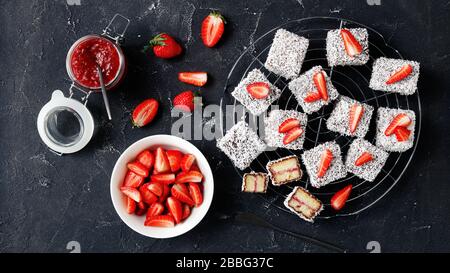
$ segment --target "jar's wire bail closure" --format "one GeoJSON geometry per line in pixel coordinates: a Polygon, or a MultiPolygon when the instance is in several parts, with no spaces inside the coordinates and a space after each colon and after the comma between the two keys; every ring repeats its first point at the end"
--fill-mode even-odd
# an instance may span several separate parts
{"type": "Polygon", "coordinates": [[[103,31],[102,35],[107,37],[113,40],[117,43],[121,43],[127,30],[129,25],[130,25],[130,19],[118,13],[113,16],[113,17],[109,23],[103,30],[103,31]]]}

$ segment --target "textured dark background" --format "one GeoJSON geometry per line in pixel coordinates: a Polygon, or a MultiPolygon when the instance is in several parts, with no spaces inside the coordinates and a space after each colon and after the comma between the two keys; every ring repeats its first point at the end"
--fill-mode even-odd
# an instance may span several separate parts
{"type": "Polygon", "coordinates": [[[81,0],[81,6],[68,6],[65,0],[50,1],[0,0],[0,252],[68,252],[65,247],[70,240],[79,241],[82,252],[253,252],[315,252],[323,249],[270,230],[247,225],[234,224],[225,219],[236,211],[250,211],[284,228],[309,234],[359,252],[365,252],[368,241],[379,241],[384,252],[450,251],[450,221],[449,140],[449,49],[450,3],[446,1],[382,1],[380,6],[372,6],[363,1],[305,1],[285,0],[281,1],[181,0],[103,1],[81,0]],[[205,103],[219,103],[226,76],[240,53],[260,35],[285,21],[317,15],[336,16],[354,20],[373,27],[388,37],[389,43],[401,50],[404,57],[421,61],[420,85],[423,110],[422,134],[416,156],[398,185],[377,205],[355,217],[320,221],[312,225],[265,205],[262,199],[239,193],[239,180],[228,160],[215,147],[215,142],[193,141],[209,159],[215,175],[216,190],[212,208],[202,223],[186,235],[168,240],[154,240],[135,233],[122,223],[113,208],[109,193],[109,180],[114,163],[124,149],[137,140],[148,135],[170,132],[171,122],[168,98],[188,87],[176,81],[176,73],[181,70],[207,70],[214,79],[203,91],[205,103]],[[38,111],[49,99],[53,89],[67,90],[69,83],[65,68],[66,53],[72,43],[85,34],[99,32],[117,11],[133,19],[124,46],[129,62],[129,74],[121,88],[110,95],[114,119],[111,123],[105,119],[100,96],[92,97],[89,104],[100,129],[87,147],[77,154],[59,157],[50,152],[40,141],[35,124],[38,111]],[[170,61],[158,60],[140,53],[140,49],[153,34],[161,31],[170,32],[183,43],[186,51],[182,58],[170,61]],[[225,38],[216,49],[206,49],[199,38],[200,24],[211,8],[220,10],[228,20],[225,38]],[[131,129],[130,112],[137,103],[148,97],[155,97],[162,103],[161,112],[153,124],[143,129],[131,129]]]}

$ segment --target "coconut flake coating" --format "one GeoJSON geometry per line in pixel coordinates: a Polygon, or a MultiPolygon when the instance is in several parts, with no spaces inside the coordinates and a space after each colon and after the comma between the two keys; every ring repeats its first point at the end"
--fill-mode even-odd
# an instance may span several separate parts
{"type": "Polygon", "coordinates": [[[340,33],[340,29],[330,30],[327,34],[326,42],[327,58],[329,67],[335,66],[356,65],[363,65],[367,63],[369,59],[369,48],[368,33],[367,29],[363,28],[352,28],[346,30],[349,30],[362,46],[363,50],[359,55],[352,57],[348,55],[345,49],[344,42],[342,38],[340,33]]]}
{"type": "Polygon", "coordinates": [[[376,141],[376,145],[386,151],[397,152],[403,152],[413,147],[416,118],[414,112],[410,110],[395,109],[380,107],[377,112],[377,124],[376,141]],[[411,131],[410,138],[406,141],[399,142],[396,138],[395,134],[388,136],[385,135],[385,131],[395,117],[401,113],[405,113],[411,118],[412,122],[407,128],[411,131]]]}
{"type": "Polygon", "coordinates": [[[321,66],[315,66],[295,79],[290,82],[288,86],[305,113],[310,114],[319,110],[325,105],[327,105],[338,97],[339,93],[333,85],[331,80],[321,66]],[[320,71],[324,72],[329,96],[327,102],[321,99],[314,102],[308,103],[304,101],[304,100],[310,92],[318,92],[313,80],[313,76],[320,71]]]}
{"type": "Polygon", "coordinates": [[[417,89],[417,84],[420,72],[420,65],[418,62],[399,59],[393,59],[382,57],[374,61],[369,87],[375,90],[382,91],[398,93],[402,95],[411,95],[415,93],[417,89]],[[398,82],[390,84],[386,84],[386,81],[394,74],[402,68],[400,67],[409,64],[413,67],[412,73],[404,79],[398,82]]]}
{"type": "Polygon", "coordinates": [[[270,71],[287,79],[291,79],[296,77],[299,75],[309,44],[309,40],[305,38],[290,32],[284,29],[279,29],[276,33],[265,63],[265,67],[270,71]]]}
{"type": "Polygon", "coordinates": [[[273,147],[277,147],[296,150],[302,150],[305,138],[305,133],[307,125],[307,115],[303,113],[298,112],[294,110],[272,110],[269,114],[265,121],[265,141],[268,146],[273,147]],[[299,138],[292,142],[286,145],[283,144],[284,133],[279,133],[278,129],[281,123],[290,118],[294,118],[300,121],[300,127],[304,130],[302,134],[299,138]]]}
{"type": "Polygon", "coordinates": [[[374,108],[368,104],[362,103],[358,101],[345,96],[340,96],[339,100],[327,121],[327,128],[331,131],[337,132],[344,135],[350,136],[354,136],[364,138],[369,128],[370,123],[372,116],[374,108]],[[363,114],[353,135],[350,131],[350,113],[351,109],[354,104],[358,104],[363,106],[364,110],[363,114]]]}
{"type": "Polygon", "coordinates": [[[265,76],[259,69],[254,69],[248,73],[247,77],[242,80],[234,90],[231,94],[237,100],[243,105],[254,115],[259,115],[265,112],[272,103],[279,98],[281,94],[281,90],[275,86],[270,83],[265,76]],[[246,89],[247,85],[251,84],[257,82],[263,82],[268,84],[270,88],[269,96],[264,99],[256,99],[250,96],[246,89]]]}
{"type": "Polygon", "coordinates": [[[225,153],[231,160],[235,166],[241,170],[243,170],[250,166],[253,160],[257,158],[266,148],[265,144],[252,129],[249,128],[248,124],[244,121],[240,121],[231,128],[222,138],[217,141],[217,147],[225,153]]]}
{"type": "Polygon", "coordinates": [[[316,188],[319,188],[339,179],[343,178],[348,174],[342,160],[341,151],[340,147],[335,141],[331,141],[319,145],[309,150],[305,151],[302,155],[302,161],[305,166],[307,173],[308,173],[311,185],[316,188]],[[333,155],[333,158],[329,167],[324,176],[320,179],[317,174],[319,167],[321,158],[323,153],[326,148],[330,149],[333,155]]]}
{"type": "Polygon", "coordinates": [[[360,138],[356,138],[351,144],[346,157],[345,164],[348,172],[352,173],[358,177],[367,181],[374,181],[384,166],[389,155],[387,152],[379,148],[367,141],[360,138]],[[365,152],[369,152],[373,157],[374,159],[360,166],[355,165],[356,160],[365,152]]]}

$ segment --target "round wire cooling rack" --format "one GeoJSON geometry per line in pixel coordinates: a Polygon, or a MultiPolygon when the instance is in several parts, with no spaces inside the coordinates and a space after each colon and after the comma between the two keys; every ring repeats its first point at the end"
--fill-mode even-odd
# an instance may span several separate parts
{"type": "MultiPolygon", "coordinates": [[[[349,173],[345,178],[333,182],[319,189],[314,188],[309,186],[309,180],[304,169],[302,180],[278,187],[269,184],[267,194],[257,195],[270,205],[288,213],[293,214],[282,203],[295,186],[303,186],[323,202],[325,209],[317,218],[328,218],[353,215],[357,214],[371,207],[385,196],[398,182],[407,168],[413,157],[420,137],[421,121],[421,106],[419,92],[409,96],[404,96],[393,93],[375,91],[369,88],[369,82],[373,61],[380,57],[403,59],[402,55],[395,49],[389,45],[381,34],[368,26],[346,19],[331,17],[310,17],[287,22],[274,28],[261,36],[240,55],[231,70],[227,78],[221,102],[221,128],[223,134],[243,117],[253,126],[257,126],[260,137],[263,139],[263,117],[257,117],[245,112],[244,108],[230,95],[234,88],[253,68],[260,69],[270,81],[282,90],[281,97],[272,105],[277,105],[281,109],[302,111],[295,98],[288,88],[286,80],[270,72],[263,67],[275,33],[280,27],[309,39],[310,43],[302,68],[302,73],[317,65],[321,65],[327,72],[339,93],[362,102],[368,103],[376,108],[385,107],[407,109],[413,110],[416,114],[415,146],[404,153],[390,153],[389,157],[381,172],[373,182],[365,181],[349,173]],[[342,27],[351,28],[358,27],[367,28],[369,35],[369,48],[370,60],[365,66],[352,66],[328,67],[326,56],[325,40],[328,31],[342,27]],[[352,193],[345,207],[337,213],[330,205],[330,200],[333,194],[348,184],[353,184],[352,193]]],[[[304,150],[310,149],[321,143],[334,140],[339,144],[343,155],[345,155],[353,138],[349,137],[327,130],[325,123],[334,106],[331,104],[324,107],[318,112],[308,115],[308,122],[305,134],[304,150]]],[[[265,167],[268,161],[291,155],[300,156],[303,150],[297,151],[279,148],[272,151],[266,151],[257,158],[245,172],[266,172],[265,167]]],[[[365,139],[375,143],[375,118],[372,118],[370,128],[365,139]]],[[[235,167],[236,172],[242,177],[244,173],[235,167]]]]}

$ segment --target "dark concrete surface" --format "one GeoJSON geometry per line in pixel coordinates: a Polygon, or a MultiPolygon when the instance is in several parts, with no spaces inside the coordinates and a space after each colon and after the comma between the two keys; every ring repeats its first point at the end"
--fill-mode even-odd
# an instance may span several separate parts
{"type": "Polygon", "coordinates": [[[366,246],[369,241],[379,241],[382,252],[437,252],[450,251],[450,188],[449,174],[450,108],[449,89],[450,85],[449,52],[450,1],[380,1],[381,5],[370,5],[365,1],[302,1],[288,0],[278,1],[184,0],[96,1],[80,0],[81,5],[68,5],[66,0],[48,1],[0,0],[0,252],[68,252],[67,243],[74,240],[80,243],[82,252],[319,252],[324,250],[316,246],[271,230],[249,225],[234,224],[226,219],[236,211],[250,211],[281,227],[311,235],[358,252],[367,252],[366,246]],[[389,43],[400,50],[404,56],[421,62],[422,135],[415,157],[401,180],[387,196],[373,207],[357,216],[320,221],[311,225],[266,204],[260,198],[241,194],[239,179],[227,158],[216,149],[214,141],[192,141],[205,154],[214,170],[216,190],[212,207],[202,223],[186,235],[167,240],[156,240],[144,237],[134,232],[121,222],[112,205],[109,192],[109,181],[112,169],[121,152],[138,139],[154,134],[170,133],[173,120],[170,116],[170,98],[187,87],[176,80],[176,73],[181,70],[207,70],[214,80],[203,89],[204,103],[219,103],[226,77],[236,59],[258,36],[287,21],[317,15],[342,17],[360,22],[376,29],[388,37],[389,43]],[[100,96],[92,97],[88,104],[97,121],[98,131],[91,143],[78,154],[59,157],[50,152],[40,141],[36,128],[36,117],[41,107],[49,100],[51,92],[56,89],[67,91],[69,81],[65,68],[66,51],[77,38],[90,33],[98,33],[117,11],[133,19],[123,46],[129,61],[129,73],[123,85],[110,95],[114,121],[107,121],[100,96]],[[171,33],[183,43],[186,53],[179,59],[167,61],[143,54],[139,51],[151,36],[160,31],[171,33]],[[211,9],[219,9],[228,20],[225,37],[214,50],[203,47],[199,34],[201,21],[211,9]],[[162,110],[153,124],[142,129],[132,129],[130,113],[136,104],[147,97],[155,97],[161,102],[162,110]]]}

